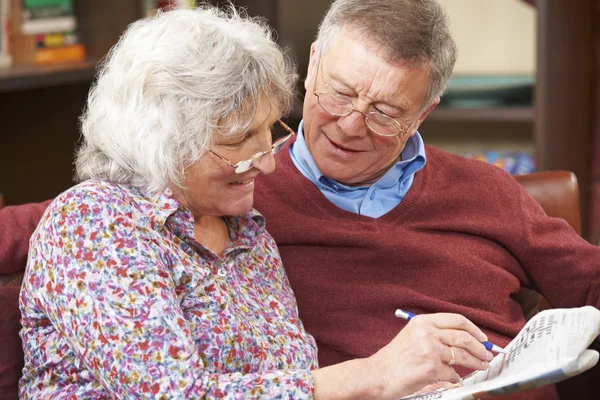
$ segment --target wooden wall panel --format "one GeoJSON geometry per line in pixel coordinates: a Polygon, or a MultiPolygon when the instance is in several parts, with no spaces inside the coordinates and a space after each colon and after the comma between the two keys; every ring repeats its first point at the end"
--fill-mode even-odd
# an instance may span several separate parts
{"type": "Polygon", "coordinates": [[[594,12],[596,0],[579,0],[575,1],[553,0],[536,0],[538,16],[538,67],[535,97],[536,119],[536,163],[539,170],[563,169],[573,171],[577,176],[580,186],[583,236],[587,239],[591,238],[590,226],[591,170],[595,82],[594,67],[594,12]]]}

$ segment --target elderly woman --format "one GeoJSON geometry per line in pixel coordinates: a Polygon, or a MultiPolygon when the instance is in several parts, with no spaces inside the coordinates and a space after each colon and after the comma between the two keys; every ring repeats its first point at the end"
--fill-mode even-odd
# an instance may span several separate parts
{"type": "MultiPolygon", "coordinates": [[[[390,398],[407,394],[426,384],[419,369],[405,375],[399,355],[411,354],[428,369],[440,362],[437,352],[415,346],[429,319],[421,316],[386,347],[369,359],[355,360],[318,370],[315,343],[299,321],[295,302],[274,243],[260,214],[252,210],[254,179],[275,169],[273,155],[294,133],[272,143],[271,130],[278,120],[290,107],[295,75],[264,25],[241,17],[233,10],[225,12],[206,6],[196,10],[171,11],[133,24],[110,53],[102,67],[82,119],[83,142],[76,159],[76,173],[81,183],[58,196],[50,205],[32,238],[21,302],[25,364],[20,390],[21,398],[246,398],[390,398]]],[[[459,327],[482,340],[483,334],[465,320],[459,327]]],[[[456,376],[443,369],[437,376],[440,381],[456,381],[456,376]]]]}

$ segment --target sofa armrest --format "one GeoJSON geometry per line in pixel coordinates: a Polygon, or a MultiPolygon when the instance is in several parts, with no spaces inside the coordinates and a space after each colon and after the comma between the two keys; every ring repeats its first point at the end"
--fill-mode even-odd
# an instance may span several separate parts
{"type": "Polygon", "coordinates": [[[0,287],[9,286],[21,286],[21,284],[23,280],[24,272],[22,271],[21,271],[13,273],[0,275],[0,287]]]}

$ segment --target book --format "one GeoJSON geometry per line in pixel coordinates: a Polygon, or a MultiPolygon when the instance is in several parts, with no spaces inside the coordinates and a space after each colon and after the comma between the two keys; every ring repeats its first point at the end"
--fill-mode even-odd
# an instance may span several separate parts
{"type": "Polygon", "coordinates": [[[40,32],[36,34],[29,34],[25,32],[25,26],[28,20],[26,14],[31,12],[31,9],[42,8],[46,9],[46,13],[36,14],[45,18],[49,15],[72,13],[72,0],[12,0],[12,28],[12,57],[14,65],[42,65],[83,61],[86,57],[86,47],[80,40],[77,32],[73,30],[40,32]],[[30,6],[29,10],[23,6],[30,6]],[[55,11],[48,11],[54,7],[55,11]]]}
{"type": "Polygon", "coordinates": [[[149,17],[155,15],[158,10],[165,12],[170,10],[182,8],[193,9],[197,7],[198,0],[144,0],[143,5],[144,15],[149,17]]]}
{"type": "Polygon", "coordinates": [[[73,4],[73,0],[22,0],[22,31],[25,35],[55,32],[73,31],[77,26],[77,21],[74,13],[73,4]]]}
{"type": "Polygon", "coordinates": [[[86,50],[84,45],[80,43],[74,43],[76,44],[67,45],[51,48],[40,48],[35,51],[34,63],[38,65],[73,62],[85,60],[86,54],[86,50]]]}
{"type": "Polygon", "coordinates": [[[12,56],[11,58],[9,43],[10,45],[10,39],[9,35],[10,31],[10,0],[0,0],[0,67],[9,67],[12,63],[12,56]]]}
{"type": "Polygon", "coordinates": [[[45,33],[36,35],[36,44],[37,48],[54,48],[66,45],[70,45],[75,44],[80,42],[79,37],[76,32],[72,31],[67,32],[45,33]]]}
{"type": "Polygon", "coordinates": [[[488,369],[471,373],[463,378],[461,387],[408,396],[401,399],[420,400],[464,400],[479,399],[491,396],[506,395],[561,381],[584,372],[597,364],[599,356],[597,351],[587,348],[600,333],[600,311],[591,305],[579,308],[569,309],[549,309],[535,315],[505,348],[508,354],[499,354],[491,361],[488,369]]]}
{"type": "Polygon", "coordinates": [[[513,175],[522,174],[528,174],[535,171],[535,161],[533,155],[527,152],[519,151],[495,151],[489,150],[475,153],[460,153],[458,154],[464,157],[471,158],[489,163],[498,167],[513,175]]]}

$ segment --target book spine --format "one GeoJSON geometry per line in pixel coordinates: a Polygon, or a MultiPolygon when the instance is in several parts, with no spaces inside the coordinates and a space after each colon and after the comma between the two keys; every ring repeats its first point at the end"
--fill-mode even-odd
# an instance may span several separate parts
{"type": "Polygon", "coordinates": [[[45,6],[32,8],[28,8],[24,10],[24,18],[29,19],[44,19],[55,18],[59,17],[70,16],[74,14],[73,9],[68,3],[66,6],[45,6]]]}
{"type": "Polygon", "coordinates": [[[68,32],[64,32],[48,33],[40,34],[36,35],[36,46],[38,49],[43,48],[52,48],[79,43],[80,41],[78,35],[73,30],[68,32]]]}
{"type": "Polygon", "coordinates": [[[34,62],[39,65],[58,63],[75,62],[84,60],[86,56],[86,50],[84,45],[78,42],[77,44],[67,45],[54,48],[44,48],[36,50],[34,62]]]}
{"type": "Polygon", "coordinates": [[[22,29],[24,34],[36,34],[54,32],[70,31],[76,29],[77,25],[75,16],[64,16],[55,18],[24,20],[23,22],[22,29]]]}
{"type": "Polygon", "coordinates": [[[9,0],[0,0],[0,67],[9,67],[12,63],[12,58],[10,52],[10,4],[9,0]]]}
{"type": "Polygon", "coordinates": [[[49,3],[41,1],[24,0],[22,4],[22,32],[25,34],[38,34],[52,32],[57,32],[70,31],[76,29],[77,23],[74,13],[72,0],[63,0],[49,3]]]}

